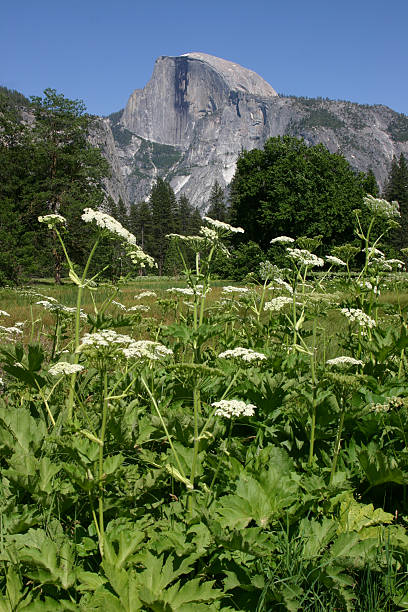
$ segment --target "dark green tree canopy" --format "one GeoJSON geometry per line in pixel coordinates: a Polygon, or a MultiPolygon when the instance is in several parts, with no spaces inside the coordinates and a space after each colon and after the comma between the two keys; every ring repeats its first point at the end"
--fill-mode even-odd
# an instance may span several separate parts
{"type": "Polygon", "coordinates": [[[393,246],[398,249],[408,247],[408,167],[406,159],[402,153],[398,159],[394,156],[384,193],[384,197],[390,201],[396,200],[399,204],[401,217],[399,220],[400,224],[400,228],[392,233],[391,239],[393,246]]]}
{"type": "Polygon", "coordinates": [[[99,149],[90,144],[88,137],[94,119],[85,113],[83,102],[69,100],[52,89],[45,89],[43,97],[33,97],[26,111],[32,115],[32,122],[22,121],[21,110],[15,100],[4,94],[0,96],[0,233],[8,234],[9,256],[2,258],[2,268],[7,278],[16,282],[30,275],[46,275],[54,272],[56,280],[60,279],[62,268],[62,256],[54,235],[38,224],[37,216],[57,212],[67,217],[68,227],[66,246],[74,262],[81,265],[88,247],[89,229],[84,228],[80,216],[84,206],[98,208],[106,198],[102,180],[109,174],[109,165],[99,149]]]}
{"type": "Polygon", "coordinates": [[[210,196],[208,204],[209,205],[207,215],[212,218],[220,221],[225,222],[228,220],[228,213],[227,209],[223,190],[218,181],[215,181],[211,190],[210,196]]]}
{"type": "Polygon", "coordinates": [[[266,248],[272,238],[283,234],[293,237],[323,235],[323,246],[329,246],[349,241],[353,234],[354,209],[361,208],[365,191],[363,183],[364,175],[356,174],[342,154],[331,154],[324,145],[309,146],[301,139],[285,136],[272,138],[266,142],[263,150],[244,151],[238,159],[236,173],[231,185],[231,217],[233,223],[242,227],[246,230],[245,239],[252,240],[266,248]]]}

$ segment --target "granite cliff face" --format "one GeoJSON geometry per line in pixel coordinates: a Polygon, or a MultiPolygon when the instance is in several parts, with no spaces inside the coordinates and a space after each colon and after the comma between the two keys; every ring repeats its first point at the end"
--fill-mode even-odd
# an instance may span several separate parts
{"type": "Polygon", "coordinates": [[[227,186],[234,175],[237,157],[242,149],[261,148],[268,137],[287,134],[302,137],[310,144],[321,142],[332,152],[341,151],[356,169],[366,171],[371,167],[381,185],[385,181],[393,155],[408,154],[408,118],[382,106],[365,106],[348,102],[278,96],[274,89],[257,74],[234,63],[202,53],[189,53],[176,57],[160,57],[156,62],[152,77],[143,90],[134,90],[125,109],[102,120],[99,141],[112,167],[112,177],[107,188],[116,201],[120,195],[128,205],[147,197],[153,183],[159,175],[169,181],[177,194],[185,194],[195,206],[205,209],[211,187],[216,179],[222,186],[227,186]]]}

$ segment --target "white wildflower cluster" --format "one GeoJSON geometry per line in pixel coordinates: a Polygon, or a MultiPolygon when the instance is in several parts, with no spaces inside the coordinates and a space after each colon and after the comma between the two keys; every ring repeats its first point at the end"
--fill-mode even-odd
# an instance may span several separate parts
{"type": "Polygon", "coordinates": [[[234,359],[242,360],[246,362],[258,361],[263,360],[267,358],[265,354],[253,351],[254,350],[242,347],[235,347],[237,348],[227,350],[223,352],[218,355],[219,358],[234,359]]]}
{"type": "Polygon", "coordinates": [[[76,351],[77,353],[91,354],[100,352],[101,354],[114,352],[118,349],[123,349],[133,342],[133,340],[130,336],[121,334],[109,329],[91,333],[86,333],[83,337],[81,342],[76,351]]]}
{"type": "Polygon", "coordinates": [[[84,335],[82,339],[81,345],[77,348],[77,352],[88,355],[91,360],[96,360],[110,358],[115,360],[121,358],[131,359],[131,358],[156,360],[172,354],[172,350],[167,348],[159,343],[151,341],[136,341],[127,335],[119,334],[113,330],[104,330],[84,335]]]}
{"type": "Polygon", "coordinates": [[[151,268],[153,267],[157,267],[157,263],[155,262],[153,257],[144,252],[139,246],[135,245],[127,248],[127,254],[130,259],[135,266],[139,266],[140,268],[144,268],[147,266],[151,268]]]}
{"type": "Polygon", "coordinates": [[[367,280],[365,281],[360,281],[358,284],[361,289],[370,291],[372,290],[374,294],[379,295],[380,295],[380,288],[379,290],[378,286],[373,286],[371,282],[367,280]]]}
{"type": "Polygon", "coordinates": [[[324,259],[320,258],[306,249],[289,248],[288,246],[287,251],[289,257],[302,266],[313,267],[320,267],[324,266],[324,259]]]}
{"type": "Polygon", "coordinates": [[[217,402],[213,402],[211,405],[216,408],[215,413],[216,416],[220,416],[229,419],[242,416],[252,416],[255,414],[256,406],[252,404],[248,403],[248,404],[243,401],[234,399],[236,400],[221,400],[217,402]]]}
{"type": "MultiPolygon", "coordinates": [[[[54,313],[59,313],[63,315],[70,316],[74,316],[76,312],[76,307],[68,307],[59,303],[52,298],[47,298],[49,299],[37,301],[36,304],[43,307],[44,309],[54,313]]],[[[80,318],[84,319],[88,318],[86,314],[81,308],[80,314],[80,318]]]]}
{"type": "MultiPolygon", "coordinates": [[[[291,286],[287,282],[282,279],[278,277],[273,279],[273,283],[275,283],[279,285],[285,289],[291,294],[293,294],[293,290],[291,286]]],[[[270,289],[274,289],[275,287],[271,285],[271,286],[267,287],[270,289]]]]}
{"type": "Polygon", "coordinates": [[[376,326],[375,320],[361,310],[354,308],[342,308],[341,311],[349,320],[351,322],[356,322],[359,326],[367,328],[372,328],[376,326]]]}
{"type": "Polygon", "coordinates": [[[8,312],[1,310],[0,311],[0,316],[5,316],[10,317],[10,314],[8,312]]]}
{"type": "Polygon", "coordinates": [[[16,324],[17,325],[6,327],[8,326],[4,326],[0,325],[0,336],[4,336],[7,340],[12,341],[14,341],[16,337],[21,336],[23,333],[22,328],[21,330],[20,325],[16,324]]]}
{"type": "Polygon", "coordinates": [[[392,267],[384,257],[380,256],[381,257],[373,257],[369,260],[369,264],[368,264],[371,269],[378,270],[385,272],[390,272],[392,271],[392,267]]]}
{"type": "Polygon", "coordinates": [[[285,296],[278,296],[280,297],[273,298],[271,301],[265,302],[264,306],[264,310],[267,311],[279,311],[285,306],[291,304],[293,304],[293,299],[289,297],[285,296]]]}
{"type": "MultiPolygon", "coordinates": [[[[374,247],[370,247],[368,250],[368,254],[369,258],[372,257],[376,257],[385,258],[385,255],[381,250],[374,247]]],[[[363,250],[362,252],[364,253],[365,251],[363,250]]]]}
{"type": "Polygon", "coordinates": [[[146,305],[140,304],[139,305],[135,305],[127,309],[128,312],[148,312],[150,309],[150,307],[146,305]]]}
{"type": "Polygon", "coordinates": [[[214,230],[210,228],[203,226],[202,226],[199,231],[202,236],[206,239],[212,242],[217,242],[219,239],[218,233],[214,230]]]}
{"type": "Polygon", "coordinates": [[[173,354],[172,350],[157,342],[144,340],[139,341],[133,341],[127,348],[123,349],[124,356],[128,359],[135,358],[139,359],[158,360],[169,356],[173,354]]]}
{"type": "Polygon", "coordinates": [[[265,281],[266,280],[274,277],[280,274],[280,270],[277,265],[272,264],[269,260],[265,260],[259,263],[259,275],[261,279],[265,281]]]}
{"type": "Polygon", "coordinates": [[[390,259],[386,260],[386,263],[392,267],[401,270],[405,267],[405,263],[401,260],[397,259],[393,258],[395,259],[390,259]]]}
{"type": "Polygon", "coordinates": [[[0,377],[0,387],[4,387],[5,385],[4,381],[2,377],[0,377]]]}
{"type": "Polygon", "coordinates": [[[328,365],[342,368],[343,367],[352,366],[363,365],[363,361],[347,356],[340,356],[335,358],[327,360],[326,363],[328,365]]]}
{"type": "Polygon", "coordinates": [[[271,244],[280,243],[284,244],[285,243],[292,243],[296,241],[292,238],[287,236],[279,236],[275,238],[273,238],[270,242],[271,244]]]}
{"type": "Polygon", "coordinates": [[[56,214],[47,214],[49,215],[39,216],[38,219],[39,223],[43,223],[47,224],[48,228],[51,229],[55,228],[58,225],[65,225],[66,223],[66,219],[62,215],[56,214]]]}
{"type": "Polygon", "coordinates": [[[326,261],[327,261],[332,265],[343,266],[347,266],[346,262],[337,257],[328,255],[330,256],[326,256],[326,261]]]}
{"type": "Polygon", "coordinates": [[[224,233],[224,232],[233,233],[244,233],[244,229],[240,227],[234,227],[227,223],[217,220],[213,219],[209,217],[205,216],[204,219],[208,224],[220,231],[224,233]]]}
{"type": "Polygon", "coordinates": [[[136,237],[127,230],[115,219],[111,216],[100,211],[96,211],[91,208],[85,208],[81,217],[86,223],[90,223],[94,221],[99,228],[108,230],[109,232],[118,236],[130,245],[136,245],[136,237]]]}
{"type": "Polygon", "coordinates": [[[174,287],[166,290],[166,291],[170,293],[186,295],[190,296],[194,295],[194,290],[191,288],[180,288],[174,287]]]}
{"type": "Polygon", "coordinates": [[[227,293],[241,293],[239,294],[247,293],[249,292],[249,288],[245,287],[227,286],[224,286],[223,288],[222,286],[222,292],[227,293]]]}
{"type": "Polygon", "coordinates": [[[57,363],[50,367],[48,371],[50,375],[54,376],[65,375],[69,375],[81,372],[85,367],[79,364],[64,362],[62,361],[57,363]]]}
{"type": "Polygon", "coordinates": [[[45,295],[41,293],[33,291],[33,290],[24,288],[26,289],[21,289],[17,291],[19,295],[20,296],[29,298],[30,302],[34,301],[38,298],[43,298],[43,299],[48,301],[49,302],[57,302],[57,301],[54,297],[45,295]]]}
{"type": "Polygon", "coordinates": [[[388,401],[382,404],[381,403],[371,404],[370,407],[372,412],[379,413],[384,413],[394,409],[398,410],[404,406],[404,400],[400,397],[394,396],[390,398],[389,397],[388,401]]]}
{"type": "Polygon", "coordinates": [[[138,300],[149,297],[157,297],[157,296],[156,292],[147,290],[148,291],[143,291],[139,294],[134,296],[135,299],[138,300]]]}
{"type": "Polygon", "coordinates": [[[380,198],[376,198],[371,195],[364,196],[364,202],[372,214],[380,217],[387,218],[400,217],[399,205],[397,201],[389,202],[385,200],[380,198]]]}
{"type": "Polygon", "coordinates": [[[128,312],[133,312],[137,311],[141,312],[145,312],[149,311],[150,307],[145,305],[140,304],[128,308],[123,304],[117,301],[113,300],[112,299],[112,304],[123,311],[128,312]]]}
{"type": "Polygon", "coordinates": [[[193,247],[197,244],[202,245],[205,241],[204,237],[200,236],[192,235],[188,235],[188,236],[175,233],[171,233],[166,235],[166,238],[172,239],[183,242],[188,245],[192,247],[193,247]]]}

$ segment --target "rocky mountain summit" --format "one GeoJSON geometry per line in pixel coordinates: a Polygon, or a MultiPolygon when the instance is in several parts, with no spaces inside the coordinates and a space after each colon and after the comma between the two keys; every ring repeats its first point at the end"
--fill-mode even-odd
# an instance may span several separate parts
{"type": "Polygon", "coordinates": [[[408,154],[408,118],[384,106],[371,106],[342,101],[278,96],[275,90],[256,73],[235,63],[203,53],[188,53],[175,57],[160,56],[156,61],[152,77],[144,88],[135,90],[131,95],[125,109],[101,120],[100,128],[93,136],[93,140],[101,145],[112,167],[112,177],[107,188],[116,201],[121,196],[127,205],[148,197],[152,185],[158,176],[169,181],[177,195],[185,194],[194,205],[204,210],[212,184],[217,180],[221,186],[228,186],[234,174],[237,157],[243,149],[261,148],[268,137],[288,134],[304,138],[308,144],[322,143],[332,152],[341,151],[356,170],[373,170],[380,184],[384,184],[393,155],[408,154]]]}

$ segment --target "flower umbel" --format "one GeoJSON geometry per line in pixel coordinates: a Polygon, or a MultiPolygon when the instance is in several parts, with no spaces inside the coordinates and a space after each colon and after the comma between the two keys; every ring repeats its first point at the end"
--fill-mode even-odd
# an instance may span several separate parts
{"type": "Polygon", "coordinates": [[[115,219],[111,216],[100,211],[96,211],[91,208],[85,208],[81,217],[86,223],[90,223],[94,221],[99,228],[108,230],[109,232],[118,236],[130,245],[136,245],[136,237],[127,230],[115,219]]]}
{"type": "Polygon", "coordinates": [[[236,417],[245,416],[252,416],[255,414],[256,406],[252,404],[248,403],[248,404],[243,401],[234,399],[235,400],[222,400],[217,402],[213,402],[211,405],[216,408],[215,413],[216,416],[220,416],[229,419],[236,417]]]}
{"type": "Polygon", "coordinates": [[[66,219],[62,215],[56,214],[47,214],[49,215],[39,216],[37,220],[41,223],[46,223],[49,229],[53,229],[54,228],[58,225],[65,225],[66,223],[66,219]]]}
{"type": "Polygon", "coordinates": [[[342,308],[341,311],[349,320],[351,322],[355,322],[361,327],[372,328],[376,326],[376,321],[369,316],[360,309],[350,308],[342,308]]]}
{"type": "Polygon", "coordinates": [[[262,360],[267,359],[266,355],[262,353],[257,352],[247,348],[241,347],[237,347],[234,349],[230,349],[223,352],[218,355],[219,358],[233,359],[237,359],[242,360],[246,362],[258,361],[262,360]]]}
{"type": "Polygon", "coordinates": [[[62,375],[69,375],[80,372],[80,371],[84,370],[84,366],[78,364],[66,362],[58,362],[49,368],[49,374],[53,376],[62,375]]]}
{"type": "Polygon", "coordinates": [[[205,215],[204,219],[207,223],[216,229],[222,232],[235,233],[244,233],[244,229],[240,227],[235,227],[230,225],[230,224],[217,220],[211,218],[205,215]]]}
{"type": "Polygon", "coordinates": [[[363,365],[363,361],[347,356],[340,356],[335,358],[327,360],[326,363],[327,365],[339,367],[345,367],[353,365],[363,365]]]}

